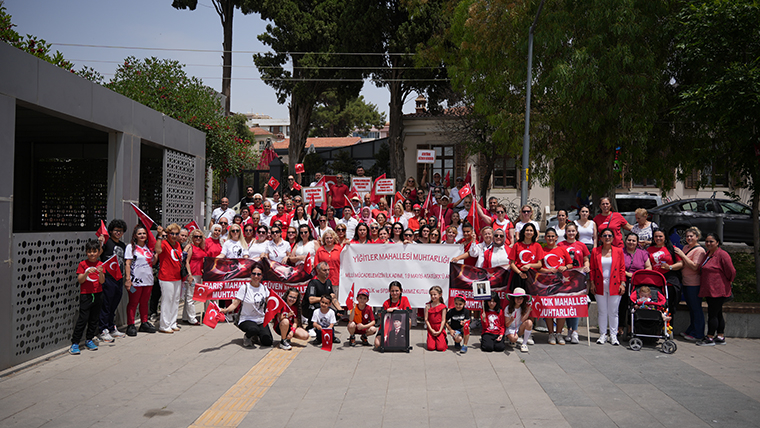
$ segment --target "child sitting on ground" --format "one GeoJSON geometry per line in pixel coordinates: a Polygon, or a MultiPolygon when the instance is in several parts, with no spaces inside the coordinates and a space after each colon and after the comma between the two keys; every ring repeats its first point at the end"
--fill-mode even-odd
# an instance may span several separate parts
{"type": "Polygon", "coordinates": [[[502,352],[506,349],[504,341],[504,337],[505,327],[503,323],[504,319],[501,314],[500,301],[499,297],[496,291],[492,291],[490,299],[483,302],[483,311],[481,315],[482,324],[481,345],[481,350],[485,352],[502,352]]]}
{"type": "Polygon", "coordinates": [[[467,352],[469,336],[469,324],[471,315],[470,310],[465,308],[465,300],[464,296],[460,294],[455,297],[454,302],[454,308],[448,309],[446,317],[446,327],[448,332],[452,337],[454,341],[455,350],[460,350],[463,354],[467,352]]]}
{"type": "Polygon", "coordinates": [[[87,260],[80,262],[77,268],[77,279],[80,285],[80,297],[79,314],[71,340],[72,344],[69,350],[70,355],[80,355],[79,343],[86,327],[85,346],[90,350],[97,350],[98,346],[92,340],[96,334],[100,316],[102,297],[102,285],[105,280],[104,264],[99,260],[102,245],[96,240],[89,240],[85,246],[87,260]]]}
{"type": "Polygon", "coordinates": [[[663,310],[666,302],[666,299],[663,293],[656,292],[657,301],[653,300],[652,295],[652,290],[647,286],[643,286],[638,289],[638,291],[634,290],[631,295],[631,300],[636,302],[634,306],[637,309],[642,308],[646,309],[657,310],[661,312],[664,321],[669,322],[672,318],[663,310]]]}
{"type": "Polygon", "coordinates": [[[513,293],[509,293],[509,302],[504,312],[506,328],[506,334],[511,346],[514,346],[519,340],[521,335],[523,336],[520,348],[520,352],[528,352],[527,344],[530,338],[533,325],[532,321],[530,320],[531,306],[529,301],[529,297],[521,287],[516,287],[513,293]]]}
{"type": "MultiPolygon", "coordinates": [[[[331,294],[325,294],[321,297],[320,304],[320,310],[313,312],[312,319],[313,326],[317,334],[313,343],[316,345],[322,345],[322,329],[333,329],[336,322],[335,312],[329,309],[333,300],[331,294]]],[[[333,335],[333,343],[340,343],[340,339],[333,335]]]]}
{"type": "Polygon", "coordinates": [[[358,303],[353,308],[349,316],[348,331],[350,335],[349,340],[349,346],[355,346],[355,334],[360,333],[361,342],[363,346],[369,346],[368,335],[374,335],[377,331],[372,307],[368,306],[367,303],[369,300],[369,292],[365,287],[358,291],[357,299],[358,303]]]}

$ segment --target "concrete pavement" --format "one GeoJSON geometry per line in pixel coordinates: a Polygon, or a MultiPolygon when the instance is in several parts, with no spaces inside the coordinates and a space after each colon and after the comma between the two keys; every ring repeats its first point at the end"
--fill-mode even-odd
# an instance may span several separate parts
{"type": "MultiPolygon", "coordinates": [[[[609,345],[547,345],[545,334],[535,334],[536,343],[527,354],[511,351],[491,355],[478,350],[479,337],[473,337],[473,346],[465,356],[454,352],[435,353],[424,350],[424,331],[417,329],[410,334],[414,350],[408,354],[380,354],[367,348],[339,345],[330,353],[308,344],[288,352],[270,348],[243,349],[241,332],[232,325],[220,325],[214,330],[204,326],[186,326],[174,335],[140,334],[77,356],[63,355],[0,378],[0,426],[45,427],[74,426],[183,427],[222,422],[228,426],[307,427],[479,426],[603,427],[618,426],[757,426],[760,415],[760,340],[729,338],[728,346],[700,347],[680,340],[678,352],[669,356],[648,347],[639,352],[609,345]],[[212,418],[216,415],[231,415],[234,407],[236,418],[212,418]]],[[[345,326],[340,326],[340,337],[346,340],[345,326]]]]}

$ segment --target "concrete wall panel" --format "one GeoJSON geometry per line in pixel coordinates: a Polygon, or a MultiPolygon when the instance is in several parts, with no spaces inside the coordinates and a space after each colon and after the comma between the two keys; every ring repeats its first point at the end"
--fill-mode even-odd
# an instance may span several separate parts
{"type": "Polygon", "coordinates": [[[39,90],[38,101],[39,105],[53,111],[62,112],[68,116],[87,121],[92,123],[92,103],[93,83],[74,74],[63,70],[55,65],[40,60],[38,86],[39,90]]]}
{"type": "Polygon", "coordinates": [[[26,53],[5,43],[0,43],[0,80],[0,94],[5,94],[29,102],[37,102],[38,89],[37,84],[38,66],[39,62],[37,58],[26,53]]]}

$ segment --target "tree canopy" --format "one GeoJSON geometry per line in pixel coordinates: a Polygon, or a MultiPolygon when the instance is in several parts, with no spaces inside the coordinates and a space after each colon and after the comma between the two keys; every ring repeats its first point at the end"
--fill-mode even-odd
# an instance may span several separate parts
{"type": "Polygon", "coordinates": [[[347,100],[339,100],[334,91],[327,91],[319,100],[313,112],[310,137],[340,137],[349,136],[354,129],[358,129],[368,132],[372,127],[381,128],[385,123],[385,114],[379,112],[376,105],[365,102],[364,97],[360,96],[347,100]]]}

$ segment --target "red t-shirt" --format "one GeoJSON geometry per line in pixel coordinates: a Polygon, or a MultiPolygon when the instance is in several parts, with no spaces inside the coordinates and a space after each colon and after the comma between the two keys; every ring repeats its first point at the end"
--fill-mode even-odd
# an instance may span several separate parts
{"type": "MultiPolygon", "coordinates": [[[[457,244],[463,244],[464,246],[464,253],[468,253],[470,249],[473,244],[477,244],[477,241],[474,239],[469,242],[470,243],[465,243],[464,238],[458,241],[457,244]]],[[[474,266],[477,262],[477,258],[475,257],[469,257],[464,259],[463,263],[466,265],[470,266],[474,266]]]]}
{"type": "Polygon", "coordinates": [[[222,249],[222,245],[220,241],[215,241],[211,238],[207,238],[205,244],[205,248],[206,256],[214,258],[220,254],[222,249]]]}
{"type": "Polygon", "coordinates": [[[519,268],[527,264],[535,264],[544,257],[544,253],[540,244],[534,243],[527,245],[522,242],[517,242],[512,248],[509,259],[514,261],[515,265],[519,268]]]}
{"type": "Polygon", "coordinates": [[[340,270],[340,255],[342,248],[342,246],[336,244],[330,252],[323,246],[319,247],[316,252],[315,265],[320,262],[326,262],[330,269],[328,278],[334,286],[339,286],[340,270]]]}
{"type": "MultiPolygon", "coordinates": [[[[90,272],[87,277],[84,283],[80,284],[80,294],[89,294],[102,292],[102,285],[99,281],[99,273],[94,272],[90,272]]],[[[84,260],[79,263],[77,270],[77,274],[83,274],[88,268],[101,266],[103,263],[99,261],[93,263],[88,260],[84,260]]]]}
{"type": "MultiPolygon", "coordinates": [[[[299,324],[296,324],[296,319],[297,309],[295,305],[293,306],[281,305],[278,314],[285,314],[285,316],[289,321],[291,330],[293,330],[299,326],[299,324]]],[[[279,326],[274,327],[279,331],[279,326]]]]}
{"type": "Polygon", "coordinates": [[[664,275],[670,270],[661,268],[661,263],[665,262],[670,265],[672,265],[683,259],[676,255],[676,261],[673,260],[669,251],[665,246],[661,247],[650,246],[646,249],[649,254],[650,262],[652,266],[652,270],[656,271],[664,275]]]}
{"type": "Polygon", "coordinates": [[[392,304],[390,299],[386,300],[383,304],[383,309],[387,311],[390,308],[398,308],[402,310],[407,309],[411,309],[411,307],[409,303],[407,298],[405,296],[401,296],[401,297],[398,302],[392,304]]]}
{"type": "Polygon", "coordinates": [[[172,247],[167,240],[161,240],[161,247],[162,251],[159,255],[160,264],[158,278],[163,281],[180,281],[182,277],[180,273],[181,269],[182,251],[179,243],[175,241],[175,247],[172,247]]]}
{"type": "Polygon", "coordinates": [[[192,245],[192,256],[190,260],[190,274],[195,276],[199,276],[203,274],[204,258],[208,256],[207,252],[202,248],[198,246],[192,245]]]}
{"type": "Polygon", "coordinates": [[[604,216],[601,214],[596,215],[593,220],[596,224],[598,233],[599,242],[601,242],[601,235],[604,229],[608,228],[612,229],[614,233],[614,237],[612,245],[619,248],[623,248],[623,244],[621,227],[627,224],[627,220],[619,213],[615,212],[611,212],[608,216],[604,216]]]}
{"type": "Polygon", "coordinates": [[[329,193],[332,197],[331,203],[332,207],[337,209],[345,207],[347,204],[347,199],[343,196],[348,193],[349,189],[347,185],[343,184],[334,184],[330,189],[329,193]]]}
{"type": "Polygon", "coordinates": [[[564,248],[568,253],[573,261],[573,267],[582,267],[584,263],[583,261],[584,257],[590,257],[590,253],[586,245],[577,240],[571,244],[566,241],[559,242],[557,246],[564,248]]]}
{"type": "Polygon", "coordinates": [[[509,230],[515,228],[513,224],[506,216],[503,223],[500,223],[498,219],[494,217],[491,225],[494,230],[499,229],[503,230],[505,233],[505,245],[510,246],[511,242],[509,230]]]}
{"type": "Polygon", "coordinates": [[[544,256],[542,259],[543,266],[546,268],[551,268],[556,269],[561,266],[566,266],[572,263],[572,259],[565,248],[557,246],[554,249],[544,252],[544,256]]]}
{"type": "Polygon", "coordinates": [[[285,232],[289,226],[292,219],[292,215],[291,215],[286,212],[285,211],[282,215],[276,214],[271,218],[270,224],[274,225],[273,224],[277,221],[281,222],[283,226],[282,227],[283,232],[285,232]]]}
{"type": "Polygon", "coordinates": [[[364,309],[359,309],[358,303],[355,307],[353,321],[357,324],[368,324],[374,320],[374,314],[372,309],[369,305],[365,305],[364,309]]]}
{"type": "MultiPolygon", "coordinates": [[[[503,335],[505,331],[504,318],[502,315],[501,311],[484,310],[483,316],[484,322],[482,325],[483,333],[488,333],[498,335],[503,335]]],[[[488,303],[484,302],[484,306],[488,303]]]]}

